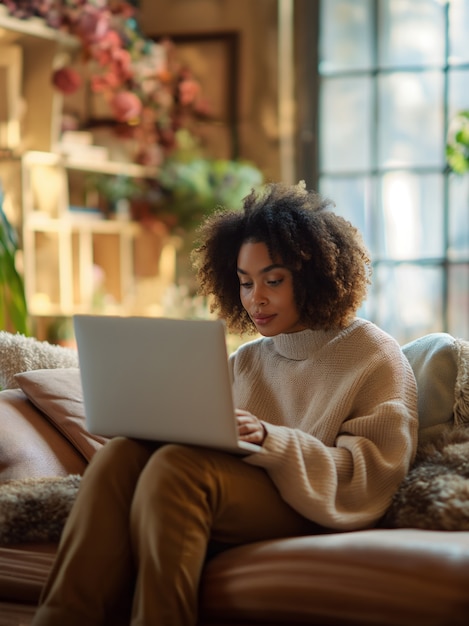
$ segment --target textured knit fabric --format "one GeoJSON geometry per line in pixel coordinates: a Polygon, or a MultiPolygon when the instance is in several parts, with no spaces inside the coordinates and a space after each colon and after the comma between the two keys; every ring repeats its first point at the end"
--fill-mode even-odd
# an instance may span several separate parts
{"type": "Polygon", "coordinates": [[[410,365],[396,341],[369,321],[357,319],[347,328],[340,331],[306,331],[259,339],[243,345],[230,358],[232,370],[236,407],[248,410],[263,421],[267,431],[263,453],[255,453],[246,458],[246,462],[265,468],[284,499],[297,511],[312,521],[333,529],[348,530],[369,527],[379,519],[389,505],[393,495],[406,474],[415,454],[418,426],[416,381],[410,365]]]}

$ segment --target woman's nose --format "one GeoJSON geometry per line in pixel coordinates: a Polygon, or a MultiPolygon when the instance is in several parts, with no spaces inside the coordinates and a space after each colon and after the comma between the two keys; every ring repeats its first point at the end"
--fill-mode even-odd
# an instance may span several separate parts
{"type": "Polygon", "coordinates": [[[253,301],[257,304],[265,304],[267,300],[265,293],[265,292],[262,288],[262,286],[258,286],[253,288],[253,294],[252,292],[253,301]]]}

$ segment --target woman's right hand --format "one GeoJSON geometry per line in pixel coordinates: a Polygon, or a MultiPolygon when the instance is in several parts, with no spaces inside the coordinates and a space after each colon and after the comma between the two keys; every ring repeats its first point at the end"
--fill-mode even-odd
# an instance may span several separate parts
{"type": "Polygon", "coordinates": [[[255,416],[249,412],[241,409],[236,409],[235,413],[237,421],[238,432],[239,438],[243,441],[256,444],[262,446],[266,436],[267,432],[262,422],[255,416]]]}

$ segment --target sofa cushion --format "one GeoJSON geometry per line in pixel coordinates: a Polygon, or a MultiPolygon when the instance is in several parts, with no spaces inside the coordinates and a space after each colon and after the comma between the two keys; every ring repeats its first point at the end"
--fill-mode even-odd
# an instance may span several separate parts
{"type": "Polygon", "coordinates": [[[420,436],[433,435],[443,429],[445,425],[454,423],[458,425],[469,424],[469,341],[457,338],[445,333],[431,333],[406,344],[402,348],[413,369],[416,378],[418,390],[418,407],[420,436]]]}
{"type": "Polygon", "coordinates": [[[469,532],[458,533],[402,529],[398,530],[370,530],[269,541],[234,548],[215,557],[208,563],[202,579],[201,596],[201,624],[289,624],[367,626],[467,626],[469,610],[469,532]]]}
{"type": "Polygon", "coordinates": [[[15,375],[15,380],[32,403],[44,413],[50,421],[89,462],[98,449],[108,440],[104,437],[92,434],[86,430],[82,389],[79,368],[60,368],[51,370],[47,369],[30,371],[15,375]]]}
{"type": "MultiPolygon", "coordinates": [[[[205,567],[201,583],[200,626],[269,624],[331,626],[443,626],[466,626],[469,609],[469,534],[418,530],[369,530],[275,540],[240,546],[217,555],[205,567]]],[[[0,548],[0,600],[7,602],[37,602],[53,561],[53,555],[32,548],[26,552],[16,549],[0,548]]],[[[0,612],[4,616],[5,604],[0,604],[0,612]]]]}
{"type": "MultiPolygon", "coordinates": [[[[55,556],[56,544],[49,544],[42,546],[28,546],[28,549],[0,547],[0,601],[32,603],[33,607],[38,601],[41,591],[52,566],[55,556]]],[[[6,615],[3,604],[0,607],[0,615],[6,615]]],[[[16,622],[12,620],[11,624],[22,624],[20,620],[16,622]]]]}
{"type": "Polygon", "coordinates": [[[20,389],[11,389],[0,392],[0,481],[33,477],[50,476],[65,476],[69,474],[82,474],[87,464],[86,460],[34,406],[20,389]]]}
{"type": "Polygon", "coordinates": [[[32,337],[27,337],[19,333],[13,334],[6,331],[0,331],[0,389],[18,388],[18,383],[15,379],[15,374],[29,370],[64,367],[78,367],[78,354],[76,350],[51,344],[45,341],[40,341],[32,337]]]}

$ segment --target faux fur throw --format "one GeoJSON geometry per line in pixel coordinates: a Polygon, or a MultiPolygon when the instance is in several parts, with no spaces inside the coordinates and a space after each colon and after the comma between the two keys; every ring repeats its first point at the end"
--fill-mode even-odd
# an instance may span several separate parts
{"type": "MultiPolygon", "coordinates": [[[[452,531],[469,530],[469,426],[450,426],[431,441],[426,440],[419,446],[414,464],[395,495],[387,512],[377,526],[387,528],[415,528],[452,531]]],[[[76,496],[81,478],[78,474],[65,477],[29,479],[4,482],[0,487],[0,545],[5,546],[24,543],[36,543],[57,542],[60,538],[64,525],[76,496]]]]}
{"type": "Polygon", "coordinates": [[[66,520],[76,496],[81,478],[78,474],[69,476],[8,481],[0,485],[0,545],[5,546],[24,543],[54,543],[59,540],[66,520]]]}
{"type": "Polygon", "coordinates": [[[407,527],[438,530],[469,530],[469,426],[448,427],[431,440],[426,440],[419,446],[414,464],[395,495],[391,505],[379,526],[389,528],[403,528],[407,527]]]}
{"type": "Polygon", "coordinates": [[[75,368],[79,366],[77,351],[57,345],[51,344],[46,341],[40,341],[33,337],[28,337],[18,333],[12,334],[6,331],[0,331],[0,389],[6,389],[19,388],[18,383],[15,379],[15,374],[38,369],[66,368],[71,367],[75,368]]]}

